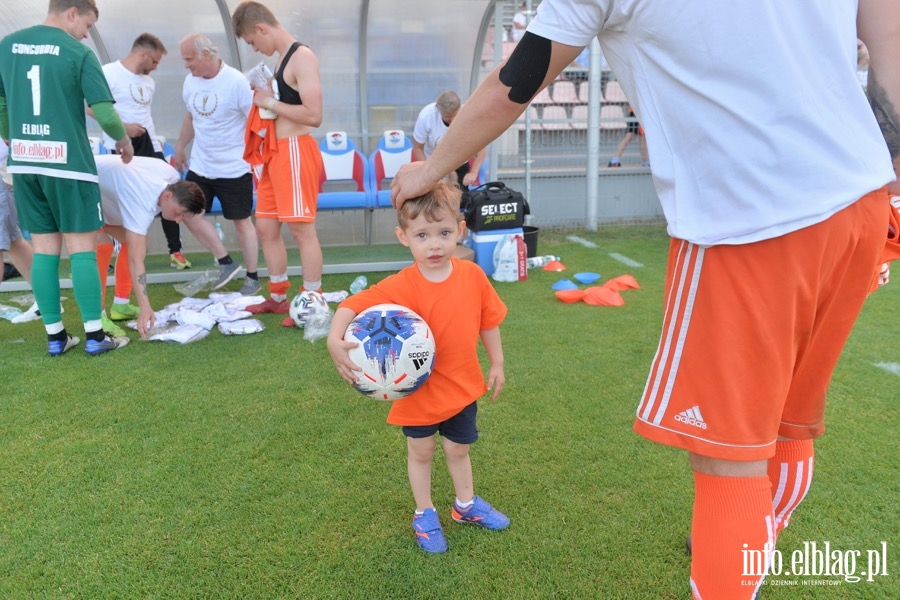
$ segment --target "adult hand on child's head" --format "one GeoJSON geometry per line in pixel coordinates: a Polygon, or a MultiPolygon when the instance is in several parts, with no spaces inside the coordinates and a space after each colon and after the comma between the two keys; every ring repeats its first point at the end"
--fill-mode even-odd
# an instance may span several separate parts
{"type": "Polygon", "coordinates": [[[405,201],[411,198],[422,196],[432,188],[441,177],[434,177],[430,170],[430,166],[427,161],[418,161],[402,165],[393,179],[391,185],[391,198],[394,208],[399,210],[405,201]]]}

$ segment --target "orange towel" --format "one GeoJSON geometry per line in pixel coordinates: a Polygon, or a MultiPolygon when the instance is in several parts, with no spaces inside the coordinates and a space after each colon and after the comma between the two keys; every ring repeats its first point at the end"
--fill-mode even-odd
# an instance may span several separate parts
{"type": "Polygon", "coordinates": [[[277,147],[274,120],[261,119],[259,108],[254,103],[249,114],[245,132],[245,147],[243,158],[252,166],[265,164],[277,151],[277,147]]]}

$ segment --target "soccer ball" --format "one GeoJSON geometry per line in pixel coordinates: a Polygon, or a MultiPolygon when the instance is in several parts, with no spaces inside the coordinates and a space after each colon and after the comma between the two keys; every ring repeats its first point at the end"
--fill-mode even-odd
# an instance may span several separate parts
{"type": "Polygon", "coordinates": [[[321,310],[326,312],[330,310],[327,302],[321,293],[313,291],[304,290],[297,294],[292,301],[289,308],[289,314],[297,327],[305,327],[307,320],[312,312],[321,310]]]}
{"type": "Polygon", "coordinates": [[[421,316],[406,307],[394,304],[380,304],[367,309],[356,316],[345,331],[344,341],[357,342],[357,346],[349,351],[350,359],[362,368],[362,372],[354,386],[361,394],[378,400],[393,401],[409,395],[421,387],[430,375],[435,355],[435,345],[430,328],[421,316]]]}

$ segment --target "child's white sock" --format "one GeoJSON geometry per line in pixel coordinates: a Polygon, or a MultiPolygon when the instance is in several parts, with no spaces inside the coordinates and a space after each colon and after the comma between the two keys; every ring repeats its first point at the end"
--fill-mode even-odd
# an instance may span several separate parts
{"type": "Polygon", "coordinates": [[[465,503],[461,502],[457,496],[456,501],[457,508],[466,509],[470,507],[474,504],[474,497],[469,501],[465,503]]]}

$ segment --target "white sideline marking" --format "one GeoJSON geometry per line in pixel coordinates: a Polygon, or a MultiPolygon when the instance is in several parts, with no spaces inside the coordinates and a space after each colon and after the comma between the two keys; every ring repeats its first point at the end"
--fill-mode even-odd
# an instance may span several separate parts
{"type": "Polygon", "coordinates": [[[894,375],[900,376],[900,363],[876,363],[875,366],[884,370],[894,375]]]}
{"type": "Polygon", "coordinates": [[[616,253],[610,253],[609,256],[614,259],[628,266],[635,267],[642,267],[642,264],[627,257],[616,253]]]}
{"type": "Polygon", "coordinates": [[[571,236],[567,236],[567,240],[576,243],[580,244],[588,248],[598,248],[597,244],[579,237],[572,235],[571,236]]]}

